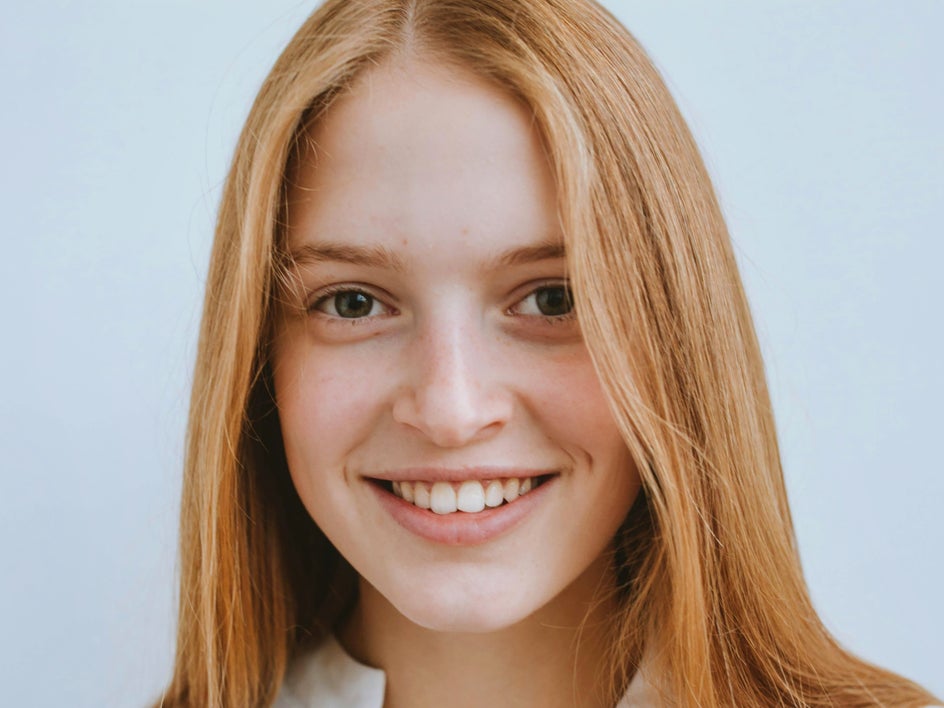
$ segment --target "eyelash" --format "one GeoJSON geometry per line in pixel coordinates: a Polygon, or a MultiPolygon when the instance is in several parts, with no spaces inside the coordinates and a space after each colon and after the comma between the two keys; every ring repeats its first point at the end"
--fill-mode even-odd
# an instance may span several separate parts
{"type": "MultiPolygon", "coordinates": [[[[367,323],[379,317],[399,313],[396,309],[386,304],[383,298],[376,296],[368,289],[357,285],[339,284],[328,288],[318,294],[306,310],[310,313],[321,316],[327,321],[333,324],[344,324],[350,326],[367,323]],[[322,305],[341,293],[360,293],[389,311],[379,315],[371,315],[350,318],[326,313],[319,309],[322,305]]],[[[568,284],[564,282],[549,281],[537,285],[505,312],[510,312],[530,298],[535,297],[543,290],[561,287],[566,288],[572,304],[573,297],[568,284]]],[[[559,325],[567,323],[576,318],[576,311],[571,304],[571,310],[561,315],[516,315],[537,319],[549,325],[559,325]]]]}
{"type": "Polygon", "coordinates": [[[570,303],[570,310],[564,314],[558,315],[546,315],[542,314],[530,315],[519,315],[521,316],[537,318],[546,323],[552,325],[567,324],[576,318],[576,311],[573,304],[574,298],[568,282],[550,281],[539,284],[529,291],[527,295],[516,302],[514,307],[518,307],[528,299],[534,297],[543,290],[559,288],[564,288],[567,292],[567,296],[570,303]]]}
{"type": "Polygon", "coordinates": [[[320,315],[330,322],[352,326],[372,321],[377,317],[389,314],[397,314],[397,309],[385,304],[384,299],[375,295],[368,289],[360,286],[340,284],[340,285],[331,286],[319,294],[307,309],[309,313],[320,315]],[[357,293],[365,296],[390,311],[381,315],[377,315],[353,318],[347,318],[322,312],[319,307],[341,293],[357,293]]]}

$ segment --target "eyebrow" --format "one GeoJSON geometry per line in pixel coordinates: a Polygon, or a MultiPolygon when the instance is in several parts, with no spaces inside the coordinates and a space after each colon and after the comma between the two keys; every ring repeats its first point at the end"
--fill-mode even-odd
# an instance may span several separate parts
{"type": "MultiPolygon", "coordinates": [[[[375,268],[392,270],[403,274],[407,269],[406,264],[401,256],[385,246],[360,246],[331,242],[320,242],[316,244],[309,243],[290,250],[289,255],[291,262],[297,265],[305,265],[323,262],[338,262],[375,268]]],[[[534,245],[510,249],[487,259],[484,265],[484,270],[488,270],[534,263],[546,260],[558,260],[566,257],[566,249],[563,243],[556,241],[550,241],[534,245]]]]}
{"type": "Polygon", "coordinates": [[[566,249],[563,242],[545,242],[537,245],[511,249],[500,254],[495,258],[489,260],[488,265],[489,269],[534,263],[546,260],[564,259],[566,255],[566,249]]]}
{"type": "Polygon", "coordinates": [[[317,244],[305,244],[295,249],[291,249],[288,254],[291,262],[297,265],[304,265],[323,262],[338,262],[392,270],[405,273],[406,269],[403,259],[397,254],[384,246],[356,246],[340,243],[322,242],[317,244]]]}

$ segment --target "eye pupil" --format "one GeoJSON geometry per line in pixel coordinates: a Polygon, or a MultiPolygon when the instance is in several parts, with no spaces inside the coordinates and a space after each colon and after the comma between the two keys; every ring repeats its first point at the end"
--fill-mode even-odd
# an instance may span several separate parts
{"type": "Polygon", "coordinates": [[[537,307],[542,314],[546,316],[559,316],[567,314],[573,309],[573,300],[572,295],[569,289],[563,286],[540,288],[535,294],[537,307]]]}
{"type": "Polygon", "coordinates": [[[365,293],[354,291],[347,291],[336,294],[334,300],[335,308],[339,316],[346,318],[357,318],[364,317],[370,314],[373,306],[373,298],[365,293]]]}

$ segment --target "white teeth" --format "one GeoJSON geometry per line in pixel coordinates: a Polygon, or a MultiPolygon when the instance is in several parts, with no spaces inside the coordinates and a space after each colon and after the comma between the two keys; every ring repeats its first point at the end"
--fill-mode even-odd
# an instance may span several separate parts
{"type": "Polygon", "coordinates": [[[414,497],[413,501],[414,505],[424,509],[429,509],[431,504],[430,491],[429,487],[424,482],[416,482],[414,486],[414,497]]]}
{"type": "Polygon", "coordinates": [[[504,499],[508,502],[514,501],[519,495],[520,484],[518,478],[512,478],[505,481],[503,488],[503,493],[504,499]]]}
{"type": "Polygon", "coordinates": [[[437,514],[450,514],[459,511],[467,513],[477,513],[489,508],[496,508],[507,502],[511,502],[535,489],[535,477],[483,481],[469,480],[457,484],[443,481],[431,483],[420,481],[394,481],[391,485],[393,493],[404,500],[422,509],[428,509],[437,514]]]}
{"type": "Polygon", "coordinates": [[[447,514],[457,512],[457,499],[455,491],[450,483],[446,482],[437,482],[433,484],[430,494],[430,508],[434,513],[441,514],[447,514]]]}
{"type": "Polygon", "coordinates": [[[503,488],[501,482],[497,480],[489,481],[484,493],[485,500],[485,505],[490,508],[493,508],[501,505],[504,501],[503,488]]]}
{"type": "Polygon", "coordinates": [[[481,511],[485,508],[485,494],[480,482],[476,481],[465,481],[461,485],[456,496],[457,500],[456,505],[459,511],[474,513],[481,511]]]}

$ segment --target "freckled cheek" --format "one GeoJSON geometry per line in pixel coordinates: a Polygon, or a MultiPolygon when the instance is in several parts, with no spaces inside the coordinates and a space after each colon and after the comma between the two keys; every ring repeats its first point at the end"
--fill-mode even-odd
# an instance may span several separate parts
{"type": "Polygon", "coordinates": [[[553,435],[569,444],[583,449],[595,458],[622,453],[625,447],[588,354],[584,351],[580,354],[558,359],[538,362],[524,370],[529,371],[528,387],[532,410],[541,416],[543,426],[551,430],[553,435]]]}
{"type": "Polygon", "coordinates": [[[302,351],[286,351],[276,361],[279,367],[275,382],[280,416],[290,467],[301,465],[310,470],[343,466],[347,454],[369,435],[380,414],[389,374],[374,355],[368,352],[360,353],[350,348],[309,347],[302,351]]]}

